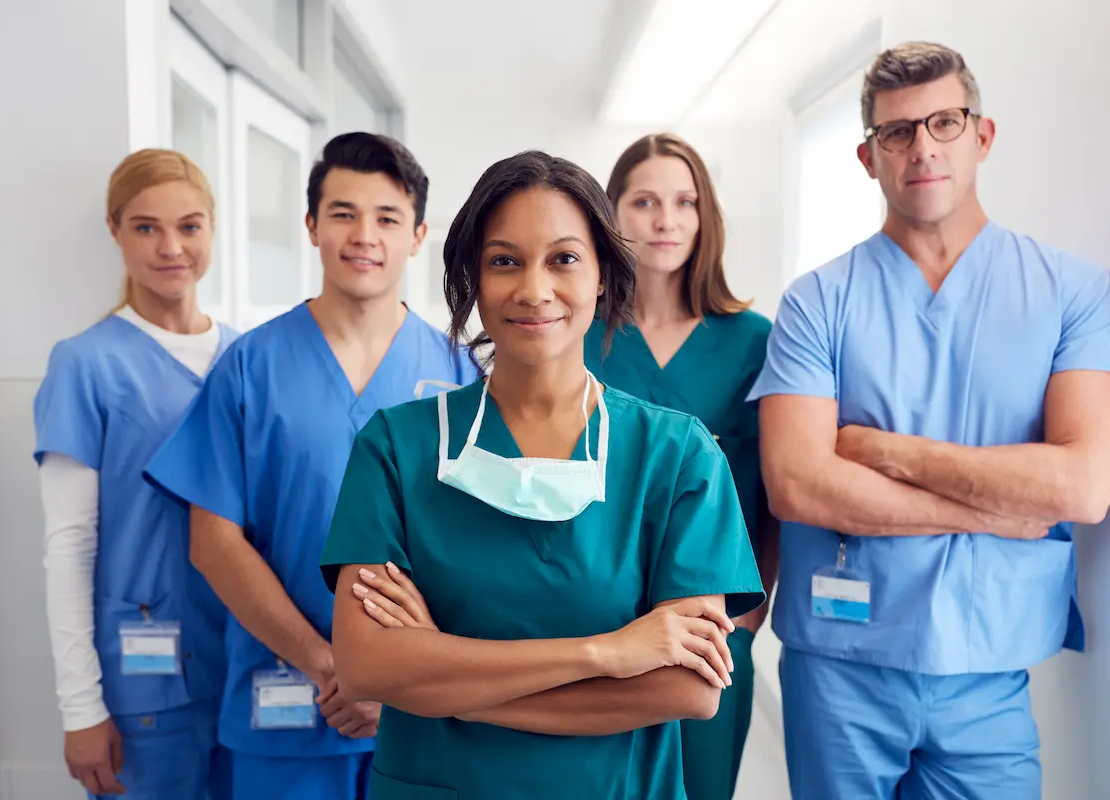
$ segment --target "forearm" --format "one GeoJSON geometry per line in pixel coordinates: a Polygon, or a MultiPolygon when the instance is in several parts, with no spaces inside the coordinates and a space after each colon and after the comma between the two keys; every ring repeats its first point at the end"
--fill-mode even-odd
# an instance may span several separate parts
{"type": "Polygon", "coordinates": [[[679,719],[709,719],[716,714],[721,691],[690,670],[680,667],[667,667],[629,679],[595,678],[560,687],[464,715],[463,719],[528,732],[561,736],[603,736],[622,733],[679,719]]]}
{"type": "Polygon", "coordinates": [[[1105,516],[1106,506],[1096,507],[1088,500],[1087,486],[1095,479],[1082,453],[1065,446],[1040,443],[989,447],[970,447],[910,436],[892,436],[879,468],[888,476],[964,504],[998,515],[1042,520],[1053,523],[1061,520],[1096,523],[1105,516]]]}
{"type": "Polygon", "coordinates": [[[194,508],[191,543],[191,559],[238,622],[275,654],[319,683],[332,669],[329,643],[309,622],[295,605],[270,567],[241,533],[233,534],[207,529],[207,520],[199,521],[194,508]]]}
{"type": "Polygon", "coordinates": [[[781,520],[805,524],[859,536],[916,536],[989,531],[992,521],[988,513],[909,484],[894,480],[877,471],[831,454],[817,463],[807,461],[801,474],[780,476],[768,482],[772,512],[781,520]]]}

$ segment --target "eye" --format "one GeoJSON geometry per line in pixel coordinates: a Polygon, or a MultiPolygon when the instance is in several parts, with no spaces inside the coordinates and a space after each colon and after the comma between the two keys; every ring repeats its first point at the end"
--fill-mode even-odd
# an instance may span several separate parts
{"type": "Polygon", "coordinates": [[[552,259],[552,263],[562,266],[568,266],[579,262],[579,258],[575,253],[565,251],[558,254],[552,259]]]}
{"type": "Polygon", "coordinates": [[[354,215],[349,212],[336,212],[331,215],[331,218],[336,219],[354,219],[354,215]]]}
{"type": "Polygon", "coordinates": [[[379,223],[386,225],[395,225],[400,224],[399,220],[387,217],[383,217],[379,219],[379,223]]]}
{"type": "Polygon", "coordinates": [[[201,226],[200,226],[195,223],[187,223],[182,228],[187,234],[192,235],[196,234],[201,230],[201,226]]]}
{"type": "Polygon", "coordinates": [[[144,223],[136,226],[135,230],[141,234],[147,234],[152,233],[154,229],[153,225],[147,224],[144,223]]]}
{"type": "Polygon", "coordinates": [[[696,199],[684,198],[679,201],[679,205],[686,207],[696,207],[697,203],[696,199]]]}
{"type": "Polygon", "coordinates": [[[639,198],[633,202],[633,206],[641,208],[648,208],[653,204],[653,200],[649,198],[639,198]]]}
{"type": "Polygon", "coordinates": [[[517,262],[510,256],[502,255],[492,257],[489,263],[492,267],[504,268],[511,267],[517,265],[517,262]]]}

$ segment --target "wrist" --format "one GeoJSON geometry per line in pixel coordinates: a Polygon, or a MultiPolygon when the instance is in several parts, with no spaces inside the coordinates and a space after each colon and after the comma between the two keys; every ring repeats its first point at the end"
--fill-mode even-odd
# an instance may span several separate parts
{"type": "Polygon", "coordinates": [[[334,677],[335,671],[333,656],[330,645],[325,643],[313,651],[308,662],[302,672],[318,686],[322,687],[334,677]]]}
{"type": "Polygon", "coordinates": [[[588,677],[613,677],[615,670],[614,663],[615,649],[610,645],[611,638],[610,634],[601,634],[582,639],[582,647],[578,659],[588,677]]]}

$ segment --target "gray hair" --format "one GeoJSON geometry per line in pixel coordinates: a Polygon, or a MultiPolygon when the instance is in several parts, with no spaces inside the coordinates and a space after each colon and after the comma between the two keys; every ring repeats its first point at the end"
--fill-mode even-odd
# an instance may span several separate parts
{"type": "Polygon", "coordinates": [[[861,97],[861,110],[864,129],[874,126],[874,109],[876,96],[879,92],[896,90],[933,82],[953,74],[958,75],[966,91],[969,105],[973,112],[980,113],[981,98],[977,82],[959,53],[942,45],[926,42],[906,42],[885,51],[878,56],[866,72],[861,97]]]}

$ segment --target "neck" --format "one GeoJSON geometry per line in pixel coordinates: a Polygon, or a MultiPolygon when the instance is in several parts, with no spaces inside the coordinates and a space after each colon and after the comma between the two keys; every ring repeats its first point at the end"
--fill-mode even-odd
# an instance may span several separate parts
{"type": "Polygon", "coordinates": [[[185,296],[177,298],[166,298],[149,291],[132,282],[127,304],[143,319],[169,332],[180,334],[199,334],[211,329],[212,321],[198,309],[195,291],[188,292],[185,296]]]}
{"type": "Polygon", "coordinates": [[[537,367],[508,359],[495,360],[495,367],[488,381],[489,394],[494,398],[503,417],[549,417],[554,411],[566,411],[572,408],[580,408],[586,377],[582,347],[577,352],[566,357],[537,367]]]}
{"type": "Polygon", "coordinates": [[[657,327],[690,319],[691,315],[686,308],[683,296],[684,269],[666,273],[640,267],[637,271],[635,297],[635,319],[639,327],[657,327]]]}
{"type": "Polygon", "coordinates": [[[921,223],[907,218],[890,210],[882,230],[889,237],[918,265],[930,280],[937,285],[945,278],[959,258],[988,222],[988,217],[976,198],[971,197],[965,206],[946,219],[936,223],[921,223]]]}
{"type": "Polygon", "coordinates": [[[321,294],[309,302],[309,308],[327,338],[342,341],[356,341],[365,342],[392,341],[404,320],[408,309],[401,303],[397,290],[389,291],[378,297],[367,300],[354,298],[338,290],[326,280],[321,294]]]}

